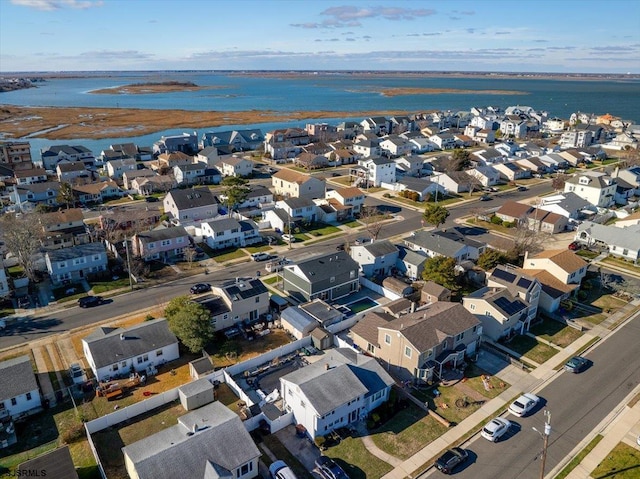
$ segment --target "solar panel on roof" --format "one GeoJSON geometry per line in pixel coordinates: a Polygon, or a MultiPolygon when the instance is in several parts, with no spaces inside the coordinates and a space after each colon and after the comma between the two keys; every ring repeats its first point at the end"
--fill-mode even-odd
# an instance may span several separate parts
{"type": "Polygon", "coordinates": [[[500,297],[495,300],[495,304],[508,314],[510,316],[520,311],[526,307],[522,302],[517,300],[512,302],[505,297],[500,297]]]}
{"type": "Polygon", "coordinates": [[[514,283],[512,282],[516,279],[516,275],[505,270],[503,269],[497,268],[493,271],[492,275],[496,278],[501,279],[509,283],[514,283]]]}
{"type": "Polygon", "coordinates": [[[532,281],[525,278],[520,278],[518,282],[517,281],[517,286],[521,287],[525,289],[528,289],[532,282],[532,281]]]}

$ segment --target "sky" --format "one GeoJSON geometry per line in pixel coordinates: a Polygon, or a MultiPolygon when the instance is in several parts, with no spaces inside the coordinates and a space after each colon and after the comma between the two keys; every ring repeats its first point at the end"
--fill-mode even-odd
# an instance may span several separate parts
{"type": "Polygon", "coordinates": [[[0,73],[24,71],[219,70],[382,70],[595,73],[640,73],[640,1],[636,0],[438,0],[255,0],[0,0],[0,73]]]}

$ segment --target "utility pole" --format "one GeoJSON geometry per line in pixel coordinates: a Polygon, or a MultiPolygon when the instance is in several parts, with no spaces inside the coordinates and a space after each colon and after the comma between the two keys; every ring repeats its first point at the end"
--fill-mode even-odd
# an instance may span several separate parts
{"type": "Polygon", "coordinates": [[[541,460],[540,475],[540,479],[544,479],[545,472],[546,456],[547,456],[548,440],[551,430],[550,418],[551,416],[550,411],[546,410],[544,412],[545,419],[544,430],[543,434],[534,427],[532,429],[537,432],[543,439],[543,447],[541,460]]]}
{"type": "Polygon", "coordinates": [[[133,285],[131,271],[131,267],[129,250],[128,243],[128,239],[125,235],[124,244],[125,242],[125,248],[127,259],[127,270],[129,278],[130,288],[131,291],[133,291],[133,285]]]}

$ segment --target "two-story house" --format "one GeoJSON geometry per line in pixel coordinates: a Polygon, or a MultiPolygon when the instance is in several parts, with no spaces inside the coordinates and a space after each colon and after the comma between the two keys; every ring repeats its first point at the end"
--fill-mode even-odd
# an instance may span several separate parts
{"type": "Polygon", "coordinates": [[[58,192],[60,188],[60,183],[55,181],[48,181],[41,183],[35,183],[28,185],[20,186],[14,185],[14,186],[10,193],[10,201],[16,205],[20,205],[25,202],[33,205],[41,203],[51,206],[54,206],[58,204],[57,200],[58,192]]]}
{"type": "Polygon", "coordinates": [[[515,161],[509,161],[502,163],[496,163],[491,166],[499,172],[501,178],[508,181],[515,181],[520,179],[529,178],[531,177],[531,171],[523,168],[518,165],[515,161]]]}
{"type": "Polygon", "coordinates": [[[192,155],[198,152],[198,138],[196,132],[192,134],[188,133],[183,133],[180,135],[162,136],[161,139],[153,144],[153,151],[154,155],[158,155],[166,153],[181,152],[188,155],[192,155]]]}
{"type": "Polygon", "coordinates": [[[89,243],[76,246],[49,251],[45,253],[45,262],[53,285],[58,285],[66,281],[76,282],[86,278],[88,279],[98,276],[107,269],[108,260],[105,248],[102,243],[89,243]]]}
{"type": "Polygon", "coordinates": [[[269,312],[269,291],[260,279],[242,278],[236,278],[236,280],[212,287],[212,294],[202,297],[197,301],[210,311],[214,330],[219,331],[232,327],[243,321],[252,322],[269,312]]]}
{"type": "Polygon", "coordinates": [[[214,147],[222,153],[230,153],[244,151],[254,150],[259,148],[264,140],[264,133],[259,129],[245,129],[241,130],[230,130],[215,132],[207,132],[203,134],[202,139],[203,148],[214,147]]]}
{"type": "Polygon", "coordinates": [[[47,170],[55,170],[58,163],[64,160],[71,162],[81,162],[87,167],[94,166],[95,158],[91,151],[82,145],[53,145],[49,147],[41,149],[41,156],[43,167],[47,170]]]}
{"type": "Polygon", "coordinates": [[[500,173],[497,169],[490,165],[486,166],[478,166],[468,171],[468,173],[476,178],[482,186],[487,187],[495,185],[500,181],[500,173]]]}
{"type": "Polygon", "coordinates": [[[385,135],[391,132],[391,122],[387,118],[383,117],[368,117],[360,122],[363,132],[370,132],[376,135],[385,135]]]}
{"type": "Polygon", "coordinates": [[[217,250],[232,247],[243,247],[258,243],[262,241],[257,224],[251,220],[238,220],[234,218],[216,218],[218,219],[202,223],[201,228],[203,239],[211,249],[217,250]]]}
{"type": "Polygon", "coordinates": [[[374,139],[364,139],[356,141],[353,145],[353,151],[361,157],[358,159],[377,157],[381,155],[382,151],[380,145],[380,140],[376,138],[374,139]]]}
{"type": "Polygon", "coordinates": [[[286,198],[306,198],[310,199],[319,198],[325,198],[326,183],[324,179],[320,179],[312,176],[294,171],[287,168],[284,168],[272,175],[272,184],[275,195],[280,195],[286,198]]]}
{"type": "Polygon", "coordinates": [[[566,180],[565,185],[564,192],[572,192],[584,199],[594,206],[605,208],[613,205],[615,201],[614,199],[616,191],[617,183],[616,179],[602,172],[587,171],[576,175],[566,180]]]}
{"type": "Polygon", "coordinates": [[[474,355],[477,349],[482,331],[481,322],[459,303],[435,302],[417,311],[403,315],[397,318],[387,313],[375,312],[368,313],[355,325],[350,329],[354,344],[362,350],[396,369],[400,377],[417,382],[428,382],[443,375],[444,369],[460,367],[464,362],[465,357],[474,355]]]}
{"type": "Polygon", "coordinates": [[[231,176],[236,177],[247,177],[251,175],[253,171],[254,163],[250,160],[245,158],[234,156],[221,158],[216,164],[216,167],[221,173],[223,177],[231,176]]]}
{"type": "Polygon", "coordinates": [[[443,150],[447,150],[451,149],[456,148],[457,144],[456,139],[453,134],[447,133],[437,133],[429,137],[429,141],[435,145],[438,149],[443,150]]]}
{"type": "Polygon", "coordinates": [[[147,367],[152,366],[156,367],[179,358],[178,340],[169,328],[167,320],[163,318],[150,320],[126,328],[100,327],[87,336],[82,338],[82,348],[87,361],[97,380],[102,381],[108,378],[115,378],[121,375],[127,376],[133,371],[145,374],[147,367]]]}
{"type": "Polygon", "coordinates": [[[273,160],[278,161],[294,157],[301,152],[304,145],[311,143],[311,139],[308,132],[301,128],[294,127],[294,128],[277,129],[266,134],[263,142],[264,146],[265,154],[269,154],[273,160]]]}
{"type": "Polygon", "coordinates": [[[372,243],[368,243],[361,245],[352,245],[350,248],[350,256],[360,265],[360,270],[364,276],[371,278],[373,277],[384,278],[391,275],[392,268],[395,268],[399,253],[397,248],[389,240],[380,240],[372,243]]]}
{"type": "Polygon", "coordinates": [[[332,300],[349,295],[359,290],[359,265],[344,250],[318,256],[290,265],[284,266],[282,273],[284,290],[295,297],[303,298],[308,301],[318,298],[325,300],[332,300]]]}
{"type": "Polygon", "coordinates": [[[205,183],[204,180],[205,171],[207,168],[206,164],[198,162],[199,163],[192,163],[180,165],[175,165],[173,168],[173,176],[175,177],[177,185],[188,185],[201,184],[205,183]]]}
{"type": "Polygon", "coordinates": [[[288,216],[293,223],[312,223],[318,221],[318,207],[313,201],[307,198],[292,197],[275,202],[276,209],[283,210],[288,216]]]}
{"type": "MultiPolygon", "coordinates": [[[[0,299],[10,297],[11,291],[9,286],[8,277],[4,265],[0,267],[0,299]]],[[[0,252],[0,258],[4,255],[0,252]]]]}
{"type": "Polygon", "coordinates": [[[497,265],[487,279],[487,286],[492,287],[507,288],[512,295],[520,298],[529,304],[529,321],[533,321],[536,317],[540,298],[541,288],[541,284],[535,277],[527,275],[523,270],[514,267],[510,265],[497,265]]]}
{"type": "Polygon", "coordinates": [[[27,169],[15,169],[14,174],[15,181],[17,185],[29,185],[35,183],[39,183],[46,182],[48,178],[46,172],[44,168],[31,168],[27,169]]]}
{"type": "Polygon", "coordinates": [[[41,398],[38,386],[29,355],[24,355],[0,362],[0,417],[2,417],[5,413],[14,418],[37,411],[41,408],[41,398]]]}
{"type": "Polygon", "coordinates": [[[128,171],[133,171],[137,170],[137,163],[135,158],[123,158],[125,159],[111,160],[106,163],[106,168],[107,174],[111,179],[118,180],[122,178],[124,173],[128,171]]]}
{"type": "Polygon", "coordinates": [[[146,196],[150,195],[155,192],[167,192],[177,187],[177,183],[174,176],[168,175],[161,175],[155,174],[152,176],[144,176],[134,177],[131,181],[130,189],[134,191],[135,193],[146,196]]]}
{"type": "Polygon", "coordinates": [[[219,212],[218,208],[219,202],[210,190],[204,186],[200,188],[182,189],[171,190],[163,200],[164,211],[176,220],[180,222],[192,222],[215,218],[219,212]]]}
{"type": "Polygon", "coordinates": [[[337,203],[337,204],[350,209],[346,217],[351,217],[356,214],[359,214],[362,210],[362,206],[364,205],[365,197],[364,193],[358,188],[354,187],[345,187],[343,188],[338,188],[334,190],[330,190],[326,192],[326,198],[330,204],[337,203]]]}
{"type": "Polygon", "coordinates": [[[56,165],[56,174],[60,183],[76,183],[79,178],[87,179],[91,176],[84,163],[80,161],[69,162],[69,161],[64,160],[56,165]]]}
{"type": "Polygon", "coordinates": [[[147,168],[143,168],[139,169],[128,171],[123,172],[122,178],[123,186],[125,190],[134,190],[132,183],[135,178],[141,178],[157,176],[159,173],[147,168]]]}
{"type": "Polygon", "coordinates": [[[350,175],[355,176],[356,180],[354,186],[360,186],[361,184],[367,186],[379,187],[383,183],[395,183],[396,179],[396,166],[394,160],[381,157],[372,157],[358,160],[358,167],[355,167],[350,170],[350,175]]]}
{"type": "Polygon", "coordinates": [[[392,157],[397,157],[405,155],[410,155],[413,149],[413,144],[406,139],[396,135],[389,135],[389,136],[382,138],[379,145],[381,150],[385,156],[392,157]]]}
{"type": "Polygon", "coordinates": [[[369,413],[389,399],[389,394],[394,381],[375,359],[365,356],[347,348],[336,348],[317,361],[281,377],[280,382],[281,396],[283,400],[282,410],[293,413],[295,422],[304,426],[308,435],[312,438],[325,435],[336,429],[366,418],[369,413]]]}
{"type": "Polygon", "coordinates": [[[123,196],[123,191],[114,180],[109,179],[105,181],[94,183],[90,183],[73,186],[73,193],[75,198],[82,204],[99,203],[109,199],[119,198],[123,196]]]}
{"type": "Polygon", "coordinates": [[[81,209],[77,208],[71,208],[69,209],[64,209],[54,212],[45,213],[40,216],[40,220],[43,230],[43,236],[41,240],[42,245],[47,249],[57,249],[80,244],[88,243],[90,239],[81,209]]]}
{"type": "Polygon", "coordinates": [[[13,170],[25,168],[28,169],[33,167],[30,147],[30,143],[26,141],[1,140],[0,143],[0,165],[8,166],[13,170]]]}
{"type": "Polygon", "coordinates": [[[189,236],[184,227],[180,226],[170,227],[147,231],[135,234],[131,239],[132,251],[133,255],[141,258],[145,261],[157,260],[166,261],[181,256],[189,245],[189,236]]]}

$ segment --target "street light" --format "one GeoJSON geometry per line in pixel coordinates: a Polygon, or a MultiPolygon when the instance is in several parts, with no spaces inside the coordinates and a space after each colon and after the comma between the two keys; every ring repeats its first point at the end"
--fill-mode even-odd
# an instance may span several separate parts
{"type": "Polygon", "coordinates": [[[531,428],[536,432],[542,437],[543,441],[543,446],[541,462],[540,473],[540,479],[544,479],[544,475],[546,459],[548,443],[548,439],[551,432],[550,415],[550,411],[546,410],[544,411],[545,421],[544,428],[544,432],[540,432],[539,430],[534,427],[531,428]]]}

